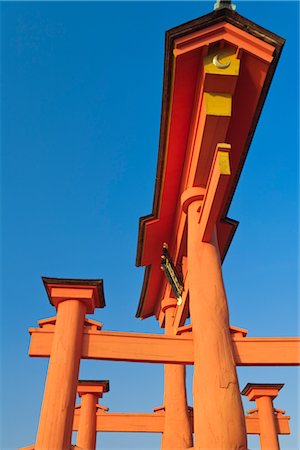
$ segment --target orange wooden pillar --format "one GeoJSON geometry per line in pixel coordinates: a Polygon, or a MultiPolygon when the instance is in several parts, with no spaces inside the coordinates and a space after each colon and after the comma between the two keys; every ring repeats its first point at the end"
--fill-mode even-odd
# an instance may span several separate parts
{"type": "Polygon", "coordinates": [[[193,329],[194,353],[194,449],[238,450],[247,449],[247,439],[245,421],[232,347],[229,325],[229,315],[226,295],[223,282],[220,258],[215,228],[213,231],[209,242],[202,242],[201,222],[199,222],[202,199],[201,190],[195,189],[190,197],[185,196],[183,208],[187,213],[188,227],[187,248],[191,321],[193,329]]]}
{"type": "Polygon", "coordinates": [[[260,434],[260,440],[261,450],[280,450],[278,436],[276,425],[276,418],[273,406],[273,399],[277,397],[279,391],[283,386],[283,384],[258,384],[248,383],[243,390],[242,394],[247,396],[250,401],[255,401],[258,411],[260,434]]]}
{"type": "Polygon", "coordinates": [[[95,308],[104,306],[104,300],[102,280],[78,280],[47,278],[42,278],[51,304],[57,308],[57,316],[45,388],[44,395],[36,441],[35,450],[65,450],[71,447],[72,428],[81,353],[82,349],[83,330],[86,313],[92,314],[95,308]]]}
{"type": "MultiPolygon", "coordinates": [[[[165,450],[182,449],[190,448],[193,444],[186,394],[186,374],[185,365],[164,364],[164,396],[165,418],[164,431],[162,437],[162,444],[161,448],[165,450]]],[[[173,320],[177,302],[174,298],[164,298],[161,307],[165,315],[165,333],[168,335],[173,335],[173,320]]]]}
{"type": "Polygon", "coordinates": [[[96,427],[96,415],[98,407],[98,399],[102,397],[104,392],[109,392],[109,381],[105,380],[98,381],[86,380],[80,380],[78,384],[77,392],[81,398],[81,403],[80,416],[77,437],[77,446],[85,450],[95,450],[96,446],[96,436],[97,432],[96,427]]]}

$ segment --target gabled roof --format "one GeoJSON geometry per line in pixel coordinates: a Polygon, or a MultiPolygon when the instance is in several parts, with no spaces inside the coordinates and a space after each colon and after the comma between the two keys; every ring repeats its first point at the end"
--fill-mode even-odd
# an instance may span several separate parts
{"type": "MultiPolygon", "coordinates": [[[[136,266],[146,266],[140,300],[136,316],[145,318],[155,314],[163,280],[163,276],[160,270],[160,255],[162,243],[170,241],[175,214],[181,192],[181,176],[185,159],[185,154],[193,109],[197,79],[199,75],[199,57],[193,50],[184,58],[179,56],[183,41],[188,42],[192,49],[200,32],[207,30],[213,30],[209,33],[216,33],[216,39],[222,39],[222,29],[226,35],[230,32],[235,43],[234,30],[242,37],[249,36],[254,41],[257,48],[258,67],[263,58],[262,54],[266,54],[265,78],[261,87],[257,78],[255,89],[257,99],[255,106],[250,98],[245,103],[245,109],[252,110],[248,113],[234,105],[239,104],[249,81],[245,72],[240,75],[236,95],[240,101],[232,104],[234,109],[226,136],[226,142],[237,146],[239,155],[233,155],[234,175],[226,196],[219,224],[223,231],[219,233],[219,244],[222,261],[229,247],[238,223],[226,217],[266,96],[284,43],[284,39],[250,21],[230,9],[221,9],[167,31],[165,37],[165,55],[160,136],[155,188],[152,214],[141,217],[139,223],[138,244],[136,262],[136,266]],[[242,120],[245,126],[240,132],[239,141],[233,134],[242,120]]],[[[209,37],[203,40],[203,46],[209,46],[214,41],[209,37]]]]}

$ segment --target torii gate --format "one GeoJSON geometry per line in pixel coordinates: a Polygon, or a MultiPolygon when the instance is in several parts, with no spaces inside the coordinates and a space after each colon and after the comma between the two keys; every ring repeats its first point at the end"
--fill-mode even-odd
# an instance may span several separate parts
{"type": "MultiPolygon", "coordinates": [[[[227,214],[268,89],[284,42],[281,38],[238,15],[230,9],[222,9],[169,31],[166,36],[166,46],[161,131],[153,209],[152,214],[140,219],[137,265],[147,266],[137,316],[143,318],[155,315],[169,336],[180,333],[189,313],[192,325],[194,366],[194,449],[247,449],[245,422],[236,371],[236,359],[230,331],[228,306],[223,282],[221,265],[237,227],[237,221],[228,218],[227,214]],[[163,251],[163,268],[170,283],[165,279],[161,270],[160,257],[163,251]],[[230,410],[231,420],[224,414],[230,410]]],[[[185,373],[182,364],[175,369],[165,365],[165,427],[162,448],[188,448],[191,438],[187,420],[188,411],[184,386],[185,373]],[[178,395],[173,395],[178,385],[178,395]]]]}
{"type": "Polygon", "coordinates": [[[166,35],[165,65],[161,131],[153,213],[140,219],[137,265],[147,266],[137,316],[144,319],[154,315],[165,330],[165,335],[108,332],[101,329],[102,324],[85,318],[85,314],[105,306],[102,280],[72,280],[44,278],[45,287],[51,303],[57,308],[57,317],[40,321],[39,328],[31,328],[30,356],[50,357],[49,367],[35,448],[39,450],[64,450],[70,448],[72,431],[77,422],[74,413],[80,358],[165,363],[164,413],[157,414],[163,424],[162,449],[247,449],[247,419],[244,415],[236,371],[236,365],[299,365],[299,338],[249,338],[245,329],[229,326],[229,316],[221,266],[238,223],[226,216],[283,44],[283,39],[247,20],[230,9],[225,8],[168,31],[166,35]],[[194,402],[193,421],[186,401],[185,364],[194,364],[194,402]],[[189,314],[193,325],[184,325],[189,314]]]}

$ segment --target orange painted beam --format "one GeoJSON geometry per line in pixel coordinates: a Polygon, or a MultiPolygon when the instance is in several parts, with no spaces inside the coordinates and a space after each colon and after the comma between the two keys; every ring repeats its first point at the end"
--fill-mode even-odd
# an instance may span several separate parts
{"type": "Polygon", "coordinates": [[[200,217],[201,237],[204,242],[210,242],[213,230],[221,211],[224,194],[229,183],[231,173],[229,159],[229,154],[231,146],[228,144],[222,143],[224,144],[218,144],[215,150],[214,158],[209,176],[208,186],[205,194],[203,206],[200,217]]]}
{"type": "MultiPolygon", "coordinates": [[[[141,362],[164,363],[177,363],[192,364],[192,347],[191,339],[184,336],[171,336],[151,334],[127,333],[103,331],[93,332],[86,332],[85,330],[83,339],[82,356],[83,359],[92,359],[141,362]]],[[[53,331],[33,328],[29,330],[31,335],[31,341],[29,351],[29,355],[35,357],[49,357],[50,355],[53,336],[53,331]]]]}
{"type": "MultiPolygon", "coordinates": [[[[97,413],[96,424],[96,428],[97,432],[138,432],[159,433],[163,433],[164,429],[164,412],[154,413],[155,414],[139,413],[111,413],[97,413]]],[[[290,419],[289,415],[284,417],[276,417],[276,426],[278,434],[285,435],[291,434],[290,433],[289,421],[290,419]]],[[[260,433],[258,417],[245,416],[247,434],[254,434],[259,435],[260,433]]],[[[73,431],[77,431],[79,422],[80,412],[75,410],[73,425],[73,431]]],[[[17,450],[36,450],[34,445],[23,447],[17,450]]],[[[191,415],[191,426],[193,421],[191,415]]]]}
{"type": "MultiPolygon", "coordinates": [[[[85,331],[83,338],[82,359],[91,359],[156,363],[193,364],[193,342],[192,333],[188,333],[178,336],[170,336],[164,335],[114,332],[104,331],[85,331]]],[[[234,355],[237,366],[300,366],[300,338],[292,337],[252,338],[232,337],[234,355]]],[[[53,331],[49,328],[30,328],[31,339],[29,351],[29,357],[50,357],[53,336],[53,331]]]]}
{"type": "Polygon", "coordinates": [[[300,365],[300,338],[296,337],[271,337],[269,338],[261,337],[248,338],[237,338],[232,340],[235,360],[237,366],[262,366],[266,365],[271,366],[296,366],[300,365]]]}
{"type": "MultiPolygon", "coordinates": [[[[36,446],[35,448],[35,445],[29,445],[31,446],[22,447],[17,450],[35,450],[36,446]]],[[[75,445],[71,445],[70,450],[83,450],[81,449],[75,445]]]]}
{"type": "Polygon", "coordinates": [[[188,315],[189,300],[188,281],[186,281],[185,284],[184,290],[182,296],[182,302],[178,304],[177,305],[174,317],[173,324],[174,334],[177,334],[178,328],[183,326],[185,323],[186,319],[188,315]]]}
{"type": "MultiPolygon", "coordinates": [[[[289,435],[290,433],[290,428],[289,423],[290,417],[288,416],[280,417],[276,416],[275,421],[277,434],[282,434],[289,435]]],[[[245,416],[247,434],[260,434],[259,418],[258,417],[250,416],[245,416]]]]}
{"type": "MultiPolygon", "coordinates": [[[[156,413],[128,413],[118,412],[114,413],[104,412],[97,412],[96,419],[96,428],[98,432],[137,432],[158,433],[162,433],[164,429],[164,412],[156,413]]],[[[79,423],[80,411],[75,409],[73,427],[73,431],[77,431],[79,423]]]]}
{"type": "Polygon", "coordinates": [[[198,32],[176,39],[174,54],[177,56],[194,50],[202,46],[208,45],[221,39],[226,40],[240,49],[244,49],[245,51],[253,54],[266,61],[271,62],[273,58],[274,49],[273,46],[259,39],[258,39],[244,31],[238,29],[233,25],[224,22],[220,24],[214,25],[198,32]]]}
{"type": "MultiPolygon", "coordinates": [[[[155,413],[134,413],[114,412],[116,413],[100,412],[97,413],[96,426],[97,432],[137,432],[162,433],[164,430],[165,411],[160,411],[155,413]]],[[[259,417],[245,416],[247,434],[260,434],[259,421],[259,417]]],[[[290,434],[289,422],[290,416],[276,417],[276,425],[278,434],[290,434]]],[[[73,427],[73,431],[77,431],[79,422],[80,411],[75,409],[73,427]]],[[[193,428],[193,413],[190,414],[191,425],[193,428]]]]}

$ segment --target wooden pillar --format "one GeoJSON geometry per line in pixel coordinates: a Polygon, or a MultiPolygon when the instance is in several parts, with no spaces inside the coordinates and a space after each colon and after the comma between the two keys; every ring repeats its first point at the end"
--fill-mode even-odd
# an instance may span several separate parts
{"type": "Polygon", "coordinates": [[[273,399],[277,396],[279,391],[283,386],[283,384],[256,384],[248,383],[242,392],[242,394],[247,396],[250,401],[255,401],[258,412],[260,435],[260,440],[261,450],[280,450],[277,430],[276,425],[276,418],[273,406],[273,399]]]}
{"type": "Polygon", "coordinates": [[[222,275],[221,264],[216,234],[214,229],[210,242],[202,242],[199,220],[202,202],[197,196],[187,201],[188,229],[187,250],[189,279],[190,313],[193,330],[194,352],[194,448],[204,450],[238,450],[247,449],[247,439],[245,421],[232,347],[229,325],[229,313],[222,275]]]}
{"type": "MultiPolygon", "coordinates": [[[[162,438],[162,444],[161,448],[164,450],[185,449],[189,448],[193,445],[187,401],[186,392],[186,374],[185,365],[176,364],[164,364],[164,396],[165,418],[164,430],[162,438]]],[[[162,309],[165,313],[165,334],[173,335],[173,320],[177,301],[173,298],[167,298],[162,301],[162,309]]]]}
{"type": "Polygon", "coordinates": [[[104,392],[109,392],[109,383],[107,380],[101,381],[81,380],[78,384],[77,392],[81,398],[81,404],[76,446],[85,450],[95,450],[96,446],[96,436],[97,432],[96,427],[96,415],[98,407],[98,399],[102,397],[104,392]]]}
{"type": "Polygon", "coordinates": [[[99,288],[101,280],[94,280],[91,284],[90,280],[68,280],[43,278],[50,301],[57,309],[57,316],[50,357],[44,395],[36,441],[35,450],[65,450],[71,447],[73,416],[75,403],[79,369],[82,347],[84,321],[86,312],[93,313],[95,307],[99,307],[101,302],[99,288]]]}

